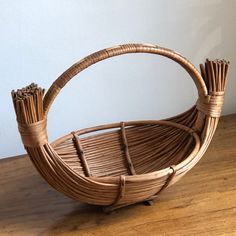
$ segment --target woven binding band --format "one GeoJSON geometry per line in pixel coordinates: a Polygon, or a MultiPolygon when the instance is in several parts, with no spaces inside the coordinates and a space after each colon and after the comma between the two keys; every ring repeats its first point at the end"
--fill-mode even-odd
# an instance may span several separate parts
{"type": "Polygon", "coordinates": [[[212,117],[220,117],[221,112],[224,101],[224,92],[211,92],[210,95],[203,97],[200,96],[197,102],[197,109],[204,113],[206,115],[212,117]]]}
{"type": "Polygon", "coordinates": [[[170,168],[172,171],[172,172],[167,179],[165,183],[161,188],[162,189],[158,190],[158,192],[151,198],[154,198],[158,196],[162,191],[168,187],[176,172],[176,168],[175,165],[171,165],[173,166],[170,166],[170,168]]]}
{"type": "Polygon", "coordinates": [[[46,129],[47,120],[45,119],[38,122],[30,124],[22,124],[18,122],[18,128],[21,135],[22,141],[25,147],[35,147],[42,146],[48,142],[48,139],[46,129]]]}
{"type": "Polygon", "coordinates": [[[126,180],[125,175],[121,175],[120,178],[119,184],[119,188],[117,193],[118,193],[114,201],[110,206],[111,207],[118,204],[123,197],[124,197],[125,191],[126,180]]]}

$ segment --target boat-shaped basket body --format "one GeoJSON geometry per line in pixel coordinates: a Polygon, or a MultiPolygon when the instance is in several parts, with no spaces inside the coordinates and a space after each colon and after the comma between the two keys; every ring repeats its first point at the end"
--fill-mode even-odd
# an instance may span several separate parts
{"type": "Polygon", "coordinates": [[[140,44],[126,44],[111,48],[105,49],[92,54],[73,65],[60,76],[51,86],[44,96],[44,90],[34,84],[12,92],[12,96],[17,117],[19,131],[26,150],[37,169],[50,185],[59,191],[74,199],[91,204],[104,206],[108,210],[143,201],[151,201],[163,190],[177,181],[185,174],[198,162],[205,152],[215,132],[221,112],[229,63],[223,60],[207,61],[200,65],[200,72],[185,58],[174,51],[154,45],[140,44]],[[185,69],[193,80],[198,91],[198,98],[195,105],[187,111],[174,117],[163,120],[151,120],[122,122],[94,127],[72,132],[49,144],[47,136],[47,114],[55,98],[70,79],[86,68],[93,64],[111,57],[128,53],[146,53],[157,54],[173,60],[185,69]]]}

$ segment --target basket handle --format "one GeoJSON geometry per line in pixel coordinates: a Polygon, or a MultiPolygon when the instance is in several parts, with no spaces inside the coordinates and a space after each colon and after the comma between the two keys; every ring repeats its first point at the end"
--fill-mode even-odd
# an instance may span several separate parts
{"type": "Polygon", "coordinates": [[[199,97],[202,96],[207,96],[208,92],[204,81],[201,75],[195,67],[185,58],[179,54],[169,49],[163,48],[155,45],[145,44],[126,44],[104,49],[94,53],[86,57],[73,65],[68,69],[60,76],[56,79],[47,92],[44,98],[44,112],[46,116],[54,100],[59,93],[62,88],[77,74],[93,64],[108,58],[124,54],[133,53],[144,53],[157,54],[171,59],[179,64],[186,70],[193,80],[197,88],[199,97]]]}

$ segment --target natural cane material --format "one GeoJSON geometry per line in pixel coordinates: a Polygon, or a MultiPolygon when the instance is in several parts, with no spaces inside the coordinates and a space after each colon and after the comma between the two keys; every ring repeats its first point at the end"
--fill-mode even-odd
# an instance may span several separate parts
{"type": "Polygon", "coordinates": [[[205,65],[200,65],[201,73],[185,58],[179,54],[168,49],[153,45],[139,44],[128,44],[102,50],[90,55],[72,66],[67,70],[54,82],[44,96],[44,90],[34,84],[19,90],[12,92],[12,96],[20,134],[24,145],[33,163],[44,178],[55,188],[70,197],[87,203],[105,206],[106,211],[138,202],[152,200],[162,191],[177,181],[185,174],[198,162],[205,152],[214,134],[220,116],[224,98],[224,94],[229,63],[223,60],[206,61],[205,65]],[[198,91],[198,99],[195,105],[187,111],[174,117],[162,120],[129,121],[103,125],[72,132],[49,144],[47,136],[47,114],[55,98],[70,79],[89,66],[104,59],[128,53],[147,53],[158,54],[176,61],[187,71],[193,80],[198,91]]]}

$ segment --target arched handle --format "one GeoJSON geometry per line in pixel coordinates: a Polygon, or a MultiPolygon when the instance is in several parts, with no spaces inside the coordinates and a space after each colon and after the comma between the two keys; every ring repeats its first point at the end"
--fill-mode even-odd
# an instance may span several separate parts
{"type": "Polygon", "coordinates": [[[207,96],[208,92],[204,81],[201,75],[195,67],[185,58],[179,54],[171,50],[154,45],[146,44],[126,44],[104,49],[94,53],[86,57],[73,65],[62,74],[51,86],[47,92],[44,98],[44,112],[46,116],[54,100],[60,91],[66,84],[69,81],[77,74],[93,64],[108,58],[124,54],[133,53],[144,53],[157,54],[171,59],[181,65],[189,74],[192,78],[198,90],[198,96],[207,96]]]}

